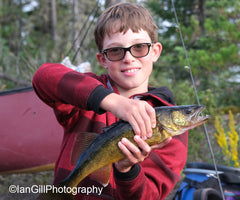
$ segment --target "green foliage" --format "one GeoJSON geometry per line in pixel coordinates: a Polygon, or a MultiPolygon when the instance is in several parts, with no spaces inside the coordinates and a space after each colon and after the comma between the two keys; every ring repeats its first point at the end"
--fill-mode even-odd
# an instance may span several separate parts
{"type": "Polygon", "coordinates": [[[208,148],[204,133],[202,127],[198,127],[198,128],[190,130],[189,129],[188,136],[188,162],[194,162],[198,161],[209,162],[210,159],[211,161],[211,157],[208,151],[208,148]]]}
{"type": "MultiPolygon", "coordinates": [[[[38,5],[31,7],[33,1],[15,1],[7,0],[0,3],[0,21],[1,25],[0,32],[0,44],[2,45],[0,51],[1,55],[0,62],[0,72],[11,77],[12,81],[4,79],[2,80],[4,84],[6,84],[8,89],[27,85],[31,85],[32,75],[40,65],[46,62],[61,62],[68,52],[72,60],[77,48],[72,48],[74,42],[73,33],[76,29],[80,38],[77,42],[78,45],[86,32],[85,26],[82,32],[80,32],[81,28],[96,4],[95,0],[85,1],[78,5],[78,9],[85,12],[78,12],[78,16],[74,16],[78,21],[74,24],[72,10],[73,6],[71,1],[56,1],[56,5],[57,23],[55,29],[57,37],[53,40],[52,33],[53,30],[50,12],[52,14],[50,3],[48,0],[34,1],[38,5]],[[23,9],[30,6],[31,10],[26,11],[23,9]]],[[[89,31],[91,32],[90,36],[86,38],[80,50],[82,56],[78,56],[78,61],[91,61],[96,55],[92,53],[95,48],[92,44],[93,38],[93,25],[89,31]]],[[[93,16],[91,19],[94,20],[93,16]]]]}
{"type": "MultiPolygon", "coordinates": [[[[193,1],[189,6],[182,8],[186,5],[181,1],[177,1],[175,6],[179,18],[180,26],[186,48],[190,66],[197,83],[197,88],[201,96],[202,104],[209,104],[211,114],[216,107],[231,104],[235,104],[240,105],[238,102],[239,97],[238,92],[240,88],[239,84],[235,84],[228,81],[234,74],[230,73],[231,66],[239,66],[239,48],[240,30],[239,9],[240,1],[230,1],[222,0],[218,1],[208,0],[208,1],[198,1],[204,3],[204,18],[194,13],[200,13],[199,5],[193,6],[193,1]],[[235,93],[231,97],[225,94],[235,93]],[[207,96],[213,99],[207,101],[207,96]],[[201,27],[201,19],[204,23],[201,27]]],[[[163,44],[163,52],[156,67],[157,71],[155,77],[164,75],[168,76],[168,81],[175,85],[171,89],[179,87],[186,82],[186,78],[189,79],[189,76],[182,70],[187,64],[184,50],[180,41],[178,29],[175,28],[175,31],[169,32],[160,32],[161,43],[163,44]]],[[[170,2],[162,1],[151,1],[148,5],[158,17],[159,23],[167,20],[172,28],[175,26],[175,18],[172,12],[165,14],[171,7],[170,2]]],[[[179,90],[175,91],[176,98],[180,103],[189,102],[189,95],[183,95],[179,90]]],[[[188,94],[186,86],[182,88],[184,92],[188,94]]],[[[167,27],[163,28],[160,24],[160,29],[164,30],[169,28],[167,27]]]]}

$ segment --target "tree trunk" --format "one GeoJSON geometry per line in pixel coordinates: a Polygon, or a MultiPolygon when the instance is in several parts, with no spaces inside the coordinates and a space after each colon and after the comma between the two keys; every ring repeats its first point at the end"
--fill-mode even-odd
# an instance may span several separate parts
{"type": "Polygon", "coordinates": [[[79,37],[80,35],[79,36],[79,31],[77,27],[78,27],[78,23],[80,24],[79,19],[78,21],[79,17],[78,10],[79,6],[78,4],[78,0],[73,0],[73,39],[74,51],[77,52],[78,52],[76,56],[76,60],[75,58],[77,64],[80,64],[78,63],[82,62],[81,56],[78,50],[80,43],[79,37]]]}
{"type": "Polygon", "coordinates": [[[205,4],[205,0],[199,0],[199,25],[201,30],[201,34],[203,35],[205,34],[205,30],[204,26],[205,18],[204,8],[205,4]]]}
{"type": "Polygon", "coordinates": [[[50,14],[51,18],[51,37],[53,41],[56,41],[57,37],[57,32],[56,28],[57,22],[57,17],[56,4],[56,0],[51,0],[51,10],[50,14]]]}

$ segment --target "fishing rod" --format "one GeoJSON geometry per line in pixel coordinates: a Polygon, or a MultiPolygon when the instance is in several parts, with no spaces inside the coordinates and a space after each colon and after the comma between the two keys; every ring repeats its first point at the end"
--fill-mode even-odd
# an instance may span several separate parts
{"type": "MultiPolygon", "coordinates": [[[[176,24],[179,31],[180,37],[184,51],[185,56],[188,66],[185,66],[185,68],[189,70],[189,72],[191,79],[194,90],[198,105],[200,105],[200,103],[196,86],[192,72],[186,48],[183,38],[177,14],[174,3],[174,0],[171,0],[174,13],[176,21],[176,24]]],[[[215,160],[215,159],[212,147],[209,137],[208,131],[207,130],[205,122],[204,124],[203,122],[204,132],[207,139],[208,144],[214,167],[220,190],[223,200],[225,200],[225,198],[223,190],[221,183],[221,181],[218,172],[217,166],[215,160]]]]}

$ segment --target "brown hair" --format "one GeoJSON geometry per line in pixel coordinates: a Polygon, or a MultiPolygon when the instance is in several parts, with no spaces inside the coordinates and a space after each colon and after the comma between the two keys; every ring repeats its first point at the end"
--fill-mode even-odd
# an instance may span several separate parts
{"type": "Polygon", "coordinates": [[[114,33],[118,32],[125,33],[130,29],[134,32],[139,32],[141,29],[147,32],[148,32],[150,38],[151,38],[152,42],[157,42],[158,38],[158,29],[152,17],[148,11],[148,10],[143,7],[139,5],[135,5],[130,3],[119,3],[108,8],[99,18],[96,25],[94,34],[95,36],[95,41],[99,51],[101,51],[103,47],[103,41],[106,34],[109,36],[114,33]]]}

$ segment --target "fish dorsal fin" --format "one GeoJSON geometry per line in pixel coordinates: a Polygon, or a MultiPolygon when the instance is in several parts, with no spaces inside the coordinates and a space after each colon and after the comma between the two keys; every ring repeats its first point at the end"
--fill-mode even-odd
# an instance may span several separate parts
{"type": "Polygon", "coordinates": [[[106,132],[115,127],[121,123],[125,123],[123,122],[128,123],[126,121],[120,120],[108,126],[102,128],[103,132],[106,132]]]}
{"type": "Polygon", "coordinates": [[[103,185],[105,188],[108,184],[110,179],[111,171],[112,168],[111,165],[106,165],[108,166],[103,167],[98,170],[95,171],[88,176],[91,178],[91,179],[96,181],[103,185]]]}
{"type": "Polygon", "coordinates": [[[77,162],[81,155],[84,151],[89,145],[99,134],[90,132],[80,132],[82,133],[77,133],[75,137],[72,149],[71,156],[71,163],[72,165],[76,165],[77,162]]]}

